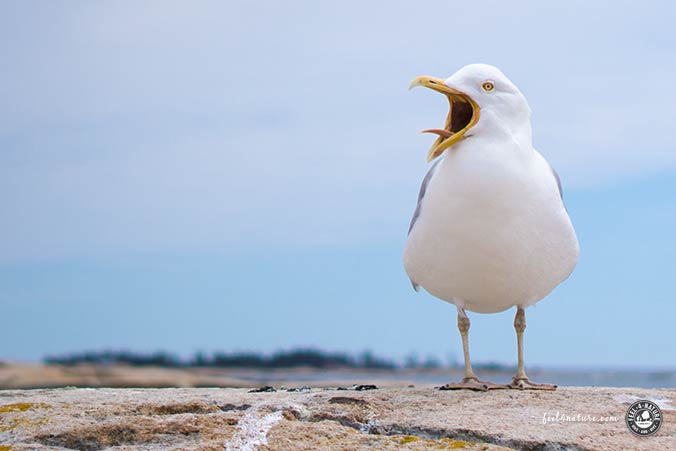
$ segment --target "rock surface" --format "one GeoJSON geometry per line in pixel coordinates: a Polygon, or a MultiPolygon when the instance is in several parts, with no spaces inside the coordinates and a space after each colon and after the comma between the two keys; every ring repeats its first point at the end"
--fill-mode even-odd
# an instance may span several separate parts
{"type": "Polygon", "coordinates": [[[0,451],[71,449],[90,451],[105,450],[217,450],[221,451],[288,450],[436,450],[440,449],[489,450],[676,450],[676,389],[662,390],[581,387],[561,388],[554,392],[502,390],[487,392],[452,391],[444,392],[428,387],[357,390],[320,389],[251,393],[246,389],[86,389],[12,390],[0,391],[0,451]],[[661,406],[664,417],[661,429],[653,437],[634,437],[623,421],[629,404],[638,399],[651,399],[661,406]],[[598,421],[583,421],[585,416],[596,417],[598,421]],[[559,418],[543,424],[544,417],[559,418]]]}

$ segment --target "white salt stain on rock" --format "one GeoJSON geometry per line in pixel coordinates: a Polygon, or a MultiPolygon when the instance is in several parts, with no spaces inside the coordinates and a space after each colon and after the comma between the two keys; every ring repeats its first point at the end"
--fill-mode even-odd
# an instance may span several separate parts
{"type": "Polygon", "coordinates": [[[642,400],[647,400],[652,402],[656,404],[660,409],[668,411],[675,411],[676,409],[675,407],[671,405],[672,401],[666,398],[647,397],[640,397],[633,395],[622,394],[614,397],[615,401],[625,404],[631,404],[637,401],[642,400]]]}
{"type": "Polygon", "coordinates": [[[233,438],[224,444],[226,451],[255,451],[260,445],[267,445],[267,434],[272,427],[282,419],[282,411],[276,411],[268,414],[261,417],[259,412],[255,410],[246,414],[238,423],[238,429],[233,438]]]}

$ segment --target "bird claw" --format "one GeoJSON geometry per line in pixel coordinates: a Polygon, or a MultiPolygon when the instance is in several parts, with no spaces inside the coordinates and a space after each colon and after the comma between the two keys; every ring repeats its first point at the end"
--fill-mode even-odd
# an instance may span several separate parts
{"type": "Polygon", "coordinates": [[[532,382],[527,378],[520,378],[514,377],[508,387],[512,389],[525,390],[538,390],[553,391],[557,389],[557,385],[551,384],[541,384],[532,382]]]}
{"type": "Polygon", "coordinates": [[[487,391],[493,389],[506,389],[510,387],[503,384],[498,384],[490,382],[485,381],[481,381],[474,377],[465,378],[460,382],[450,383],[438,388],[441,390],[460,390],[465,389],[479,391],[487,391]]]}

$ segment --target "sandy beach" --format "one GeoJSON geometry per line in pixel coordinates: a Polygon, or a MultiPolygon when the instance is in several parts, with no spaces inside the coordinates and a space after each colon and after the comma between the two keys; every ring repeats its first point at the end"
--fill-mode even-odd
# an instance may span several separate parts
{"type": "MultiPolygon", "coordinates": [[[[207,368],[185,367],[176,368],[154,367],[136,367],[124,365],[93,365],[85,364],[72,366],[19,363],[0,363],[0,389],[18,389],[72,387],[229,387],[256,387],[264,385],[291,387],[327,387],[350,386],[356,384],[375,384],[382,387],[398,387],[410,385],[442,385],[452,380],[459,380],[462,376],[462,370],[455,368],[407,369],[378,370],[370,369],[338,368],[320,369],[306,367],[283,369],[231,368],[207,368]]],[[[676,372],[664,370],[576,369],[535,369],[528,370],[534,379],[550,382],[564,386],[593,386],[659,388],[676,387],[676,372]]],[[[478,372],[483,378],[502,383],[508,382],[513,374],[513,369],[483,369],[478,372]]]]}

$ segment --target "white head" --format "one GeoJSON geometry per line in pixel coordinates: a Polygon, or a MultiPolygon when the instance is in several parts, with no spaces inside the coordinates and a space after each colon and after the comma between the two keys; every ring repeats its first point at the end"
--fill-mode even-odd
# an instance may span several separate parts
{"type": "Polygon", "coordinates": [[[471,64],[462,68],[445,80],[424,76],[415,78],[409,87],[424,86],[445,94],[449,100],[450,108],[444,128],[423,131],[440,135],[428,153],[428,161],[432,160],[456,143],[468,137],[486,133],[505,133],[510,135],[525,132],[530,136],[530,109],[524,96],[514,84],[496,67],[484,64],[471,64]]]}

